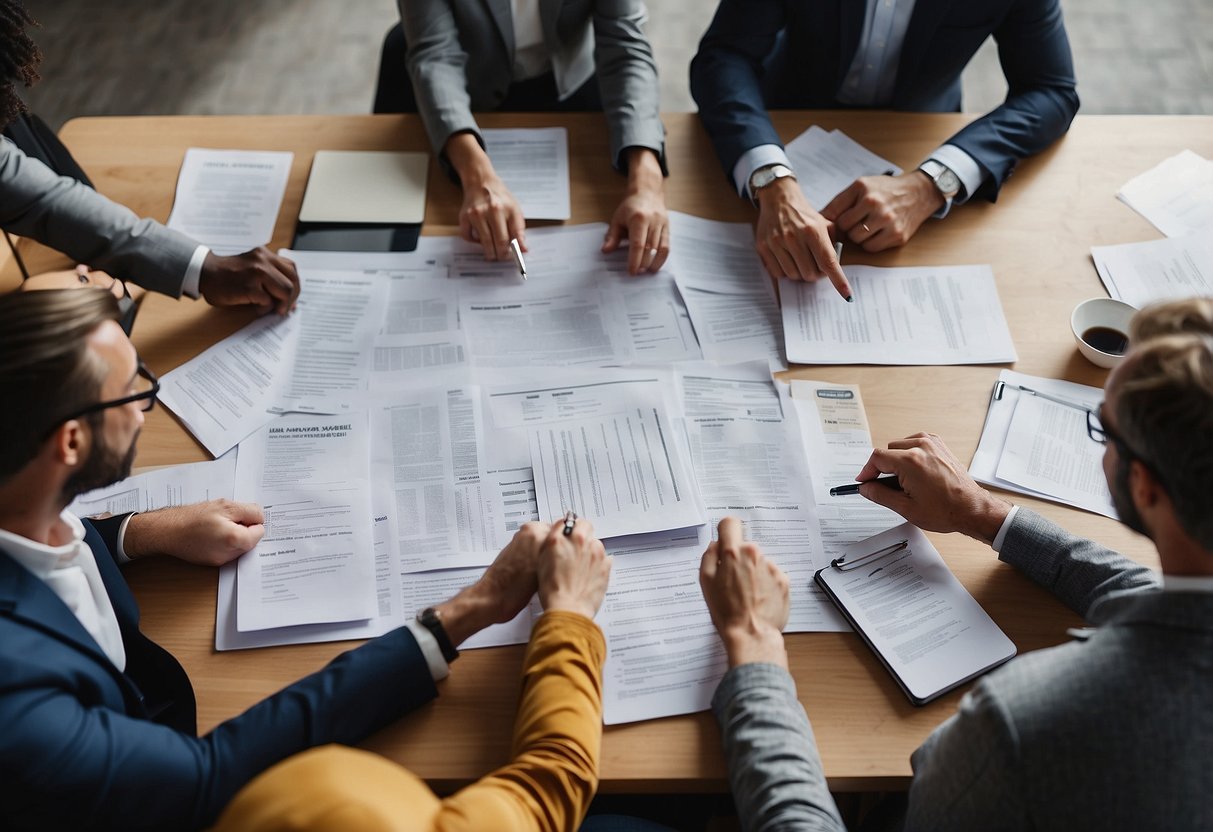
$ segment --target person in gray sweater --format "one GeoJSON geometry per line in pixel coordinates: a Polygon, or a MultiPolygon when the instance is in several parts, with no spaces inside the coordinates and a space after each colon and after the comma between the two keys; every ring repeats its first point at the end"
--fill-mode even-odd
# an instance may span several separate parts
{"type": "MultiPolygon", "coordinates": [[[[1097,628],[1081,639],[1021,656],[979,681],[961,701],[958,712],[936,730],[912,756],[914,776],[908,797],[906,830],[1213,829],[1213,768],[1207,763],[1213,739],[1213,475],[1213,303],[1175,302],[1137,315],[1129,357],[1109,376],[1104,404],[1087,416],[1089,437],[1106,446],[1103,468],[1122,523],[1154,540],[1161,565],[1160,574],[1093,542],[1077,538],[1027,508],[1014,506],[980,488],[938,436],[920,433],[875,451],[858,479],[897,474],[901,492],[871,482],[860,492],[930,532],[960,532],[992,545],[1000,558],[1043,586],[1097,628]]],[[[722,527],[719,543],[705,557],[700,580],[731,664],[713,699],[742,828],[749,830],[833,830],[845,828],[827,787],[808,719],[796,696],[780,632],[787,616],[786,580],[753,546],[722,527]]]]}

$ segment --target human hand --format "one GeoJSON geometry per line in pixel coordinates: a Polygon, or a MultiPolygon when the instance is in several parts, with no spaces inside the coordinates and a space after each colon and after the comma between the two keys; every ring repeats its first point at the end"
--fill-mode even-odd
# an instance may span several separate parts
{"type": "Polygon", "coordinates": [[[467,131],[451,135],[443,149],[457,173],[463,189],[463,200],[459,215],[460,235],[464,240],[481,243],[486,260],[505,260],[512,256],[510,241],[516,238],[522,251],[527,251],[524,220],[521,207],[504,183],[497,175],[487,154],[473,133],[467,131]]]}
{"type": "Polygon", "coordinates": [[[624,238],[629,240],[628,270],[631,275],[637,275],[643,270],[652,273],[659,271],[668,258],[670,243],[669,221],[664,198],[664,180],[656,154],[647,148],[630,148],[628,152],[628,168],[629,184],[627,194],[614,213],[602,247],[602,253],[610,253],[617,249],[624,238]]]}
{"type": "Polygon", "coordinates": [[[925,220],[942,208],[945,200],[932,181],[918,170],[897,176],[869,176],[858,179],[833,199],[821,213],[836,224],[838,231],[869,252],[876,252],[903,245],[913,236],[925,220]]]}
{"type": "Polygon", "coordinates": [[[775,278],[788,278],[813,282],[825,277],[829,279],[842,297],[850,302],[852,290],[838,260],[832,236],[833,224],[810,206],[795,180],[785,176],[758,190],[759,216],[755,232],[757,250],[767,271],[775,278]]]}
{"type": "Polygon", "coordinates": [[[220,566],[251,550],[264,535],[264,515],[259,505],[222,499],[203,502],[137,514],[128,523],[123,541],[123,551],[132,559],[155,555],[168,555],[196,565],[220,566]]]}
{"type": "Polygon", "coordinates": [[[718,540],[711,543],[705,551],[700,570],[700,584],[714,624],[726,649],[731,667],[754,662],[769,662],[787,668],[788,664],[782,631],[788,620],[790,606],[788,578],[780,569],[763,555],[757,545],[743,541],[741,522],[736,517],[726,517],[719,523],[718,540]]]}
{"type": "Polygon", "coordinates": [[[891,442],[888,450],[876,449],[855,479],[867,483],[860,486],[860,495],[892,510],[922,529],[944,533],[959,532],[991,544],[1012,506],[1006,501],[996,498],[976,483],[938,435],[926,433],[918,433],[908,438],[891,442]],[[882,474],[896,474],[901,490],[867,482],[882,474]]]}
{"type": "Polygon", "coordinates": [[[294,263],[262,246],[241,254],[222,257],[210,251],[204,261],[199,282],[200,294],[213,306],[229,306],[251,304],[263,314],[272,309],[283,316],[293,309],[300,293],[300,282],[294,263]]]}
{"type": "Polygon", "coordinates": [[[608,584],[612,561],[606,554],[602,542],[592,536],[592,525],[588,520],[578,519],[571,535],[564,535],[564,523],[553,524],[542,545],[538,565],[538,591],[541,604],[545,610],[562,610],[578,613],[592,619],[601,605],[608,584]]]}

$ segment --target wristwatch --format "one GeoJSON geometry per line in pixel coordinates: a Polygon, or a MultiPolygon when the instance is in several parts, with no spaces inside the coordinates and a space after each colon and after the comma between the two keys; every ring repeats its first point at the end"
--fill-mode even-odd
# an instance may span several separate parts
{"type": "Polygon", "coordinates": [[[926,175],[945,199],[947,206],[950,206],[951,202],[960,191],[962,186],[960,179],[952,170],[942,163],[934,159],[928,159],[921,164],[918,169],[926,175]]]}
{"type": "Polygon", "coordinates": [[[779,179],[789,177],[796,181],[795,173],[788,167],[782,164],[772,164],[758,168],[751,174],[748,185],[751,197],[755,195],[758,190],[771,184],[779,179]]]}
{"type": "Polygon", "coordinates": [[[445,661],[449,664],[459,657],[460,653],[453,645],[434,608],[430,607],[419,613],[416,618],[417,622],[426,628],[434,637],[439,647],[445,661]]]}

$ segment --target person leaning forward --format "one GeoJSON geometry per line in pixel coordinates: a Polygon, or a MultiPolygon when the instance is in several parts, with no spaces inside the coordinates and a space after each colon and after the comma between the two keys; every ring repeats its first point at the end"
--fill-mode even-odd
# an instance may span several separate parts
{"type": "MultiPolygon", "coordinates": [[[[1124,362],[1109,375],[1104,403],[1087,417],[1090,440],[1104,444],[1103,470],[1122,522],[1156,543],[1161,574],[1091,541],[1078,538],[1025,507],[1015,507],[980,488],[937,435],[917,434],[874,452],[858,479],[896,474],[902,490],[867,482],[860,492],[926,530],[962,533],[992,545],[1001,560],[1019,570],[1097,627],[1067,644],[1022,655],[981,679],[962,699],[956,714],[934,731],[912,757],[914,776],[908,795],[906,830],[1074,830],[1208,829],[1213,826],[1212,775],[1207,759],[1213,743],[1213,671],[1213,359],[1213,302],[1177,302],[1139,313],[1133,324],[1133,346],[1124,362]]],[[[714,697],[735,801],[746,830],[840,830],[844,827],[828,790],[811,729],[788,671],[779,632],[786,618],[786,578],[781,598],[776,568],[722,527],[720,556],[704,566],[705,591],[732,666],[714,697]]]]}
{"type": "Polygon", "coordinates": [[[435,697],[448,668],[433,620],[453,646],[492,623],[508,621],[526,606],[537,589],[537,560],[546,536],[524,528],[502,551],[480,580],[433,608],[434,614],[362,645],[199,737],[191,682],[175,658],[140,632],[138,607],[119,570],[119,559],[160,554],[196,563],[222,564],[256,544],[263,532],[260,508],[224,500],[95,522],[76,518],[64,509],[78,493],[123,479],[129,471],[144,411],[153,405],[157,385],[117,323],[117,301],[103,289],[60,289],[0,295],[0,462],[0,787],[5,830],[194,829],[213,822],[232,797],[259,773],[291,755],[322,744],[356,742],[435,697]]]}

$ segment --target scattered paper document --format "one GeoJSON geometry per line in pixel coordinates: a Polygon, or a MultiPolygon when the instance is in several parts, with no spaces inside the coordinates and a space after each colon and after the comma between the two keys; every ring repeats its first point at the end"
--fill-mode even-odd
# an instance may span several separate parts
{"type": "Polygon", "coordinates": [[[400,387],[433,387],[458,381],[464,383],[470,381],[470,371],[464,331],[456,330],[450,332],[422,333],[411,335],[386,335],[375,338],[371,370],[371,389],[376,396],[400,387]]]}
{"type": "Polygon", "coordinates": [[[399,224],[420,224],[424,219],[429,154],[409,152],[351,151],[321,150],[315,153],[299,215],[300,223],[399,224]]]}
{"type": "Polygon", "coordinates": [[[1209,235],[1213,230],[1213,162],[1189,150],[1185,150],[1128,181],[1117,194],[1118,198],[1143,216],[1168,237],[1175,237],[1196,234],[1209,235]]]}
{"type": "Polygon", "coordinates": [[[1064,381],[1031,376],[1004,369],[995,384],[981,437],[969,471],[977,481],[1000,488],[1050,500],[1116,518],[1116,513],[1102,469],[1103,446],[1089,438],[1086,428],[1086,411],[1096,409],[1105,396],[1101,389],[1064,381]]]}
{"type": "Polygon", "coordinates": [[[236,628],[247,631],[306,624],[372,619],[377,609],[372,533],[369,439],[365,414],[349,414],[339,417],[294,416],[280,419],[242,442],[237,461],[235,495],[238,500],[261,502],[265,515],[265,535],[256,547],[238,560],[236,628]]]}
{"type": "Polygon", "coordinates": [[[829,281],[807,282],[780,280],[788,359],[805,364],[906,364],[939,365],[1013,362],[1017,358],[990,266],[880,268],[865,266],[849,266],[845,270],[854,290],[855,303],[843,303],[829,281]]]}
{"type": "Polygon", "coordinates": [[[567,127],[532,128],[481,129],[481,134],[494,169],[520,205],[525,219],[532,220],[568,220],[571,216],[567,127]]]}
{"type": "Polygon", "coordinates": [[[1157,302],[1213,295],[1213,226],[1204,234],[1109,246],[1091,247],[1092,257],[1100,277],[1110,296],[1138,308],[1157,302]]]}
{"type": "Polygon", "coordinates": [[[236,452],[230,452],[219,459],[154,469],[134,475],[114,484],[79,495],[68,508],[73,514],[83,517],[151,511],[223,498],[231,499],[233,495],[236,460],[236,452]]]}
{"type": "Polygon", "coordinates": [[[179,175],[174,203],[167,225],[206,245],[218,255],[230,255],[244,252],[268,243],[272,236],[293,160],[292,152],[221,150],[188,148],[179,175]]]}
{"type": "Polygon", "coordinates": [[[787,144],[785,149],[803,193],[811,206],[820,211],[826,207],[832,199],[862,176],[879,175],[896,175],[903,172],[900,168],[865,148],[839,130],[827,131],[814,125],[787,144]]]}

